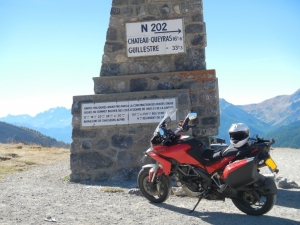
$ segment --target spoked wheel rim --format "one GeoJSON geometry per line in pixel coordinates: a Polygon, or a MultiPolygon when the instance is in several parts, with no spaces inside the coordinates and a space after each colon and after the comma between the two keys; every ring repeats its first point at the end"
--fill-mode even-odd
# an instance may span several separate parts
{"type": "Polygon", "coordinates": [[[148,177],[145,177],[143,180],[143,184],[144,188],[147,193],[148,194],[154,197],[155,198],[159,198],[163,195],[164,191],[164,186],[158,179],[153,183],[155,184],[151,184],[148,180],[148,177]]]}
{"type": "Polygon", "coordinates": [[[241,194],[243,195],[239,198],[242,204],[250,209],[257,210],[262,209],[265,204],[267,200],[266,196],[260,195],[255,191],[247,191],[241,194]]]}
{"type": "Polygon", "coordinates": [[[237,198],[233,198],[232,201],[237,208],[243,212],[249,215],[256,215],[256,216],[265,214],[266,213],[271,210],[274,205],[276,201],[276,195],[274,194],[262,194],[254,190],[248,190],[250,191],[239,192],[237,198]]]}
{"type": "Polygon", "coordinates": [[[149,172],[150,168],[145,168],[147,169],[143,169],[139,172],[138,179],[138,185],[141,191],[145,198],[146,198],[150,201],[155,203],[159,203],[163,202],[167,200],[170,194],[171,190],[171,179],[163,174],[158,177],[156,177],[153,184],[149,181],[149,172]]]}

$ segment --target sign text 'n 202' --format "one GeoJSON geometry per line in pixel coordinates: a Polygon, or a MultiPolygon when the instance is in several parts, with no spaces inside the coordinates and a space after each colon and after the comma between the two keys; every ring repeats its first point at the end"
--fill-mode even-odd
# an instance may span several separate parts
{"type": "Polygon", "coordinates": [[[149,56],[156,55],[175,54],[184,53],[185,51],[184,39],[183,30],[183,19],[173,19],[175,20],[152,21],[133,23],[126,23],[127,45],[127,56],[130,57],[149,56]]]}

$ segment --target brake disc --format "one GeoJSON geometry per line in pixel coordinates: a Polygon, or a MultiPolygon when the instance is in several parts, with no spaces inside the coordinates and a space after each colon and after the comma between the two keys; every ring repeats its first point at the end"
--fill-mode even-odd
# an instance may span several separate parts
{"type": "Polygon", "coordinates": [[[251,205],[255,205],[254,204],[259,201],[260,197],[256,191],[245,191],[242,196],[243,200],[247,203],[251,205]]]}

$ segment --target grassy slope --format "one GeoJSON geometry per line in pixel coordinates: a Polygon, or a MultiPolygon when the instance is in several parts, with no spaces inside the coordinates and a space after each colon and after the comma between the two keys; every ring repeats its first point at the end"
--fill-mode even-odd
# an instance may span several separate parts
{"type": "Polygon", "coordinates": [[[64,160],[68,160],[70,156],[70,151],[67,149],[53,148],[49,148],[43,147],[36,145],[12,144],[0,144],[0,180],[3,179],[6,174],[21,171],[25,171],[35,166],[46,165],[53,164],[64,160]]]}

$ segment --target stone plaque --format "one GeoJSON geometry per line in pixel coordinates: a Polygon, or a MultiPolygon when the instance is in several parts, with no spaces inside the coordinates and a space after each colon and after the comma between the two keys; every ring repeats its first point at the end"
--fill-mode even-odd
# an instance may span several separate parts
{"type": "Polygon", "coordinates": [[[167,20],[153,21],[130,23],[126,23],[127,47],[127,56],[130,57],[148,56],[159,55],[176,54],[185,52],[184,40],[183,29],[183,19],[173,19],[171,20],[167,20]]]}
{"type": "MultiPolygon", "coordinates": [[[[165,113],[168,108],[176,108],[176,101],[175,97],[170,99],[156,99],[148,100],[128,101],[112,102],[90,103],[82,103],[82,127],[97,126],[117,125],[128,124],[137,124],[154,123],[158,123],[163,118],[165,113]]],[[[172,118],[172,120],[176,120],[176,113],[172,118]]]]}

